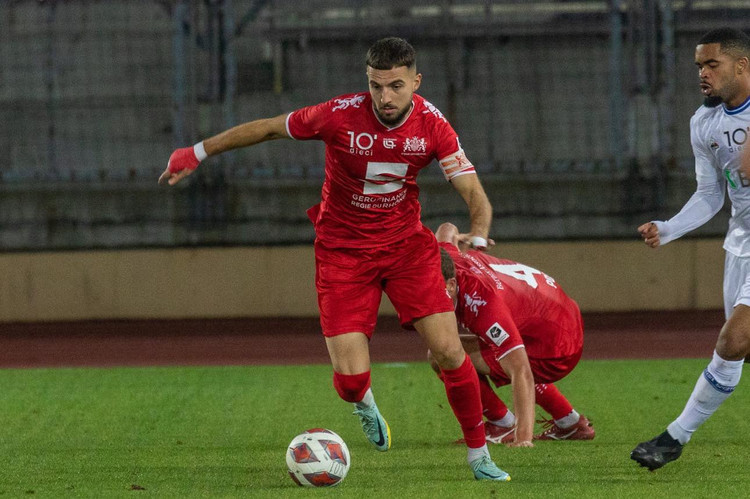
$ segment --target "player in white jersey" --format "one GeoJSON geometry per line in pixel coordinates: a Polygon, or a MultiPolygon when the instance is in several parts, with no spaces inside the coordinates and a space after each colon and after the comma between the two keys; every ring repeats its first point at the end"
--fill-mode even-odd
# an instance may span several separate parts
{"type": "Polygon", "coordinates": [[[652,471],[678,458],[695,430],[710,417],[737,386],[742,372],[743,362],[750,353],[750,177],[741,174],[740,166],[750,133],[750,37],[738,30],[723,28],[708,32],[700,39],[695,52],[701,91],[707,102],[695,113],[690,122],[692,146],[695,158],[697,189],[679,213],[667,221],[654,221],[641,225],[638,229],[647,245],[654,248],[667,243],[704,224],[721,209],[727,191],[732,205],[728,231],[725,239],[724,300],[726,321],[719,334],[712,360],[700,376],[684,410],[661,434],[649,441],[640,443],[631,453],[631,458],[652,471]]]}

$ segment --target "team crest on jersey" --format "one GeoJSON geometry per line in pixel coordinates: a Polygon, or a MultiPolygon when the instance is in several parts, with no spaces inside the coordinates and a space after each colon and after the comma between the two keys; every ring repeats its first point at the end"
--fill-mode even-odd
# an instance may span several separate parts
{"type": "Polygon", "coordinates": [[[710,148],[713,150],[715,150],[719,148],[719,145],[717,141],[716,140],[712,140],[710,144],[710,148]]]}
{"type": "Polygon", "coordinates": [[[487,302],[480,297],[475,291],[471,296],[464,292],[464,300],[468,308],[478,317],[478,308],[487,304],[487,302]]]}
{"type": "Polygon", "coordinates": [[[426,148],[427,146],[425,138],[420,138],[415,136],[411,138],[407,138],[404,144],[403,153],[420,154],[426,153],[426,148]]]}
{"type": "Polygon", "coordinates": [[[340,99],[335,99],[336,105],[332,109],[332,111],[342,110],[346,109],[350,107],[359,108],[365,97],[364,95],[358,95],[350,98],[340,99]]]}
{"type": "Polygon", "coordinates": [[[500,346],[505,340],[509,338],[509,334],[496,322],[487,330],[486,335],[488,339],[498,346],[500,346]]]}

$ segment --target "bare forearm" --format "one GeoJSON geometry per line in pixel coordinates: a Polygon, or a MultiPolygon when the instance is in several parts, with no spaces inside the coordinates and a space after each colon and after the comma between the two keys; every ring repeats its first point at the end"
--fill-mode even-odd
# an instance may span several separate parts
{"type": "Polygon", "coordinates": [[[514,406],[517,420],[516,441],[531,441],[533,437],[535,406],[534,384],[530,369],[528,373],[522,372],[513,377],[512,381],[514,406]]]}
{"type": "Polygon", "coordinates": [[[485,193],[480,184],[478,184],[477,188],[473,189],[467,201],[469,210],[471,225],[471,234],[482,237],[486,239],[488,238],[490,226],[492,218],[492,207],[485,193]]]}
{"type": "Polygon", "coordinates": [[[210,138],[204,140],[203,144],[206,152],[209,156],[218,154],[235,149],[254,145],[265,141],[288,137],[285,127],[286,114],[272,118],[262,119],[249,122],[236,126],[210,138]]]}
{"type": "Polygon", "coordinates": [[[492,208],[487,196],[476,174],[472,173],[455,177],[451,181],[454,187],[459,193],[467,205],[469,210],[471,225],[470,236],[476,236],[487,239],[492,218],[492,208]]]}

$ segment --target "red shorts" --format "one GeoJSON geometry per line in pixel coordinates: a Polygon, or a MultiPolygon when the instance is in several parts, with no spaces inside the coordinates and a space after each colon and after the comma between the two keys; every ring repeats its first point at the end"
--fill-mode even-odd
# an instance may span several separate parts
{"type": "Polygon", "coordinates": [[[447,293],[441,271],[439,247],[433,233],[423,225],[422,230],[400,242],[383,248],[368,249],[328,248],[316,241],[315,246],[316,270],[316,284],[322,331],[325,336],[333,336],[353,332],[362,332],[369,337],[373,334],[383,291],[387,295],[394,307],[403,326],[408,328],[415,319],[443,312],[452,312],[455,308],[447,293]]]}
{"type": "MultiPolygon", "coordinates": [[[[581,357],[583,349],[583,321],[577,304],[571,300],[569,304],[568,314],[548,316],[550,326],[527,326],[533,329],[526,331],[529,341],[525,339],[526,351],[535,383],[552,383],[560,380],[570,373],[578,363],[581,357]]],[[[510,384],[510,380],[497,360],[496,353],[480,341],[480,351],[483,358],[490,368],[491,373],[490,377],[497,387],[510,384]]],[[[521,331],[521,337],[524,338],[524,331],[521,331]]]]}
{"type": "MultiPolygon", "coordinates": [[[[575,354],[565,357],[550,359],[542,359],[528,358],[534,379],[535,384],[542,383],[553,383],[567,376],[575,367],[579,361],[582,353],[582,349],[575,354]]],[[[481,351],[482,356],[490,368],[491,373],[490,378],[496,386],[503,386],[511,383],[510,379],[502,369],[500,365],[494,357],[491,350],[482,348],[481,351]]]]}

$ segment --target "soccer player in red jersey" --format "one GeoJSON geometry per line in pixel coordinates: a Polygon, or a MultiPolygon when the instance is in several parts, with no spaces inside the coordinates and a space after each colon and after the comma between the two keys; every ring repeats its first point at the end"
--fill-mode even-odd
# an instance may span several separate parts
{"type": "Polygon", "coordinates": [[[416,177],[421,170],[437,159],[445,176],[467,203],[471,220],[471,233],[458,235],[460,240],[480,249],[486,248],[492,209],[471,162],[467,158],[451,125],[434,105],[415,93],[423,79],[416,69],[414,47],[399,37],[380,39],[367,51],[366,70],[369,92],[344,95],[276,117],[247,122],[194,145],[174,151],[159,182],[174,185],[188,175],[208,156],[274,139],[320,140],[325,143],[325,173],[321,203],[307,210],[315,228],[316,285],[322,330],[333,367],[333,385],[342,399],[353,403],[368,440],[381,452],[390,449],[390,429],[378,409],[370,385],[369,341],[374,329],[382,291],[388,295],[404,327],[416,329],[427,344],[442,372],[450,405],[461,426],[468,448],[468,460],[476,479],[506,481],[511,478],[491,460],[485,441],[479,383],[476,372],[459,339],[452,303],[446,293],[440,269],[440,253],[434,234],[421,224],[416,177]]]}
{"type": "Polygon", "coordinates": [[[443,275],[448,292],[456,304],[456,315],[460,324],[472,334],[460,337],[480,376],[487,440],[494,443],[502,442],[517,447],[531,447],[534,424],[534,401],[552,416],[544,431],[533,438],[543,440],[589,440],[594,438],[595,432],[588,419],[578,413],[553,384],[571,372],[580,359],[583,346],[582,318],[578,306],[551,277],[531,267],[476,251],[459,252],[459,232],[455,225],[446,222],[437,229],[436,236],[441,246],[443,275]],[[486,375],[498,386],[512,384],[515,416],[497,396],[487,380],[486,375]]]}

